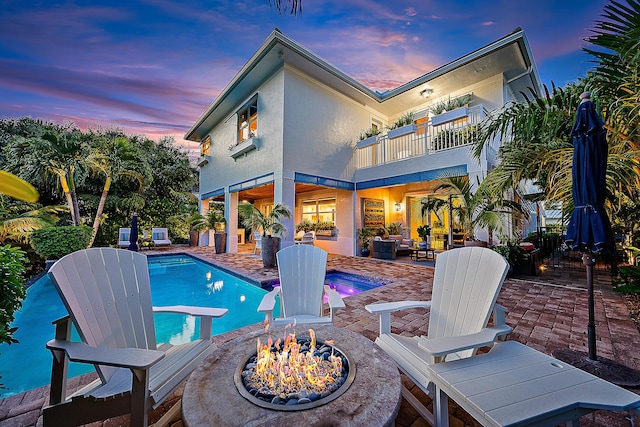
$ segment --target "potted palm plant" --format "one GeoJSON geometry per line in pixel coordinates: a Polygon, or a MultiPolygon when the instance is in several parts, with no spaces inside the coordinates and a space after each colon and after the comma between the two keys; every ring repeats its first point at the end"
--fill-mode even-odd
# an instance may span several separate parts
{"type": "Polygon", "coordinates": [[[207,229],[207,222],[206,218],[202,215],[198,213],[191,213],[186,218],[186,222],[189,229],[189,246],[197,246],[199,242],[199,233],[207,229]]]}
{"type": "Polygon", "coordinates": [[[358,237],[361,242],[361,256],[366,257],[370,256],[370,251],[369,247],[371,243],[372,239],[376,233],[376,229],[369,227],[365,227],[357,230],[358,237]]]}
{"type": "Polygon", "coordinates": [[[429,225],[425,224],[424,225],[420,225],[416,230],[418,235],[422,240],[419,244],[420,249],[426,249],[429,245],[428,244],[428,240],[431,233],[431,228],[429,225]]]}
{"type": "Polygon", "coordinates": [[[214,232],[214,237],[215,249],[217,254],[225,252],[226,244],[226,234],[225,230],[226,226],[226,220],[222,211],[223,210],[213,209],[209,210],[205,216],[207,227],[214,232]]]}
{"type": "Polygon", "coordinates": [[[291,210],[287,207],[281,204],[275,205],[269,214],[265,214],[253,204],[243,204],[238,206],[238,210],[245,227],[250,228],[255,231],[262,230],[262,243],[261,254],[264,268],[273,268],[276,264],[276,253],[278,249],[280,241],[280,236],[284,235],[287,231],[280,221],[283,219],[291,217],[291,210]]]}

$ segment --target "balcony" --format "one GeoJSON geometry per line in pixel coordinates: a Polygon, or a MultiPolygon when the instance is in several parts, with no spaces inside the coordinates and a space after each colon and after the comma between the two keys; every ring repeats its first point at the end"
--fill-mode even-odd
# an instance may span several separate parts
{"type": "Polygon", "coordinates": [[[392,132],[378,137],[376,142],[368,145],[360,144],[356,147],[356,169],[365,168],[389,163],[472,145],[476,141],[480,122],[486,117],[487,113],[482,104],[472,107],[465,107],[435,116],[426,123],[417,124],[412,132],[397,136],[392,132]]]}

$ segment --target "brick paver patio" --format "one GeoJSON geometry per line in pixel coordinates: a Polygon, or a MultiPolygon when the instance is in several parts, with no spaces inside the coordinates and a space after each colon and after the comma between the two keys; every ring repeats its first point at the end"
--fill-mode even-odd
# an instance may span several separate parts
{"type": "MultiPolygon", "coordinates": [[[[569,348],[586,351],[587,299],[584,268],[574,267],[550,268],[537,276],[506,279],[497,302],[508,308],[507,323],[514,329],[509,339],[515,340],[548,354],[556,348],[569,348]]],[[[367,304],[387,301],[429,299],[433,275],[432,262],[400,260],[394,262],[335,255],[330,255],[327,268],[381,279],[387,285],[345,298],[346,309],[338,312],[335,325],[355,331],[372,340],[377,337],[378,319],[363,308],[367,304]]],[[[605,269],[595,271],[596,330],[598,355],[618,361],[633,369],[640,369],[640,334],[631,319],[623,298],[611,290],[610,277],[605,269]]],[[[263,269],[260,257],[250,254],[216,254],[212,248],[203,247],[193,248],[175,247],[151,253],[187,252],[258,282],[266,282],[277,279],[277,269],[263,269]]],[[[41,410],[48,398],[48,387],[44,387],[0,400],[0,427],[42,425],[41,410]]],[[[427,334],[426,311],[414,309],[405,311],[393,316],[392,329],[406,335],[427,334]]],[[[625,426],[640,425],[640,415],[599,411],[581,419],[581,424],[588,426],[625,426]]],[[[396,427],[429,425],[403,400],[396,427]]],[[[454,403],[450,403],[451,426],[475,426],[480,425],[454,403]]],[[[263,326],[252,325],[212,338],[218,345],[263,326]]],[[[151,422],[155,422],[169,407],[180,399],[183,389],[179,389],[167,403],[152,414],[151,422]]],[[[96,427],[128,425],[128,415],[92,424],[96,427]]],[[[431,401],[404,377],[404,384],[425,403],[431,401]]],[[[69,382],[71,387],[90,379],[90,374],[69,382]]],[[[181,419],[175,419],[171,425],[182,426],[181,419]]]]}

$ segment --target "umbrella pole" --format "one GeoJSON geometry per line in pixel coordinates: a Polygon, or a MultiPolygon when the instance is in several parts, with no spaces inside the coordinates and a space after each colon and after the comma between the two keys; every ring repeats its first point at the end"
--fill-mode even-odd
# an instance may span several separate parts
{"type": "Polygon", "coordinates": [[[586,268],[588,295],[588,316],[589,314],[587,334],[588,332],[588,356],[590,360],[597,361],[596,346],[595,317],[593,279],[593,267],[595,264],[595,258],[590,250],[583,253],[583,262],[586,268]]]}

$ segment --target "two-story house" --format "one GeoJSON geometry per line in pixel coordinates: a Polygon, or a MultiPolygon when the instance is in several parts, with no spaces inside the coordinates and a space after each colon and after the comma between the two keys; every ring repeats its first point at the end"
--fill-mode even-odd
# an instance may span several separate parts
{"type": "MultiPolygon", "coordinates": [[[[521,102],[529,87],[538,93],[541,84],[524,31],[517,29],[512,33],[395,89],[381,93],[373,91],[277,30],[272,33],[185,135],[185,139],[201,142],[200,171],[200,197],[203,211],[207,210],[210,202],[224,202],[229,235],[233,236],[242,227],[237,218],[237,204],[250,202],[266,211],[280,202],[293,210],[293,218],[283,224],[289,229],[282,246],[293,244],[295,225],[303,220],[333,222],[336,230],[318,237],[315,244],[332,253],[351,255],[357,254],[357,229],[366,226],[379,226],[400,221],[412,238],[417,238],[416,227],[426,221],[433,226],[433,247],[442,247],[456,239],[452,217],[445,215],[422,216],[422,201],[431,196],[439,178],[467,175],[473,182],[484,177],[495,162],[495,147],[486,149],[479,162],[470,156],[469,148],[476,134],[476,126],[488,114],[509,102],[521,102]],[[389,126],[409,113],[409,125],[388,131],[389,126]],[[367,131],[382,132],[371,138],[364,138],[367,131]]],[[[237,239],[227,239],[227,252],[237,252],[237,239]]]]}

